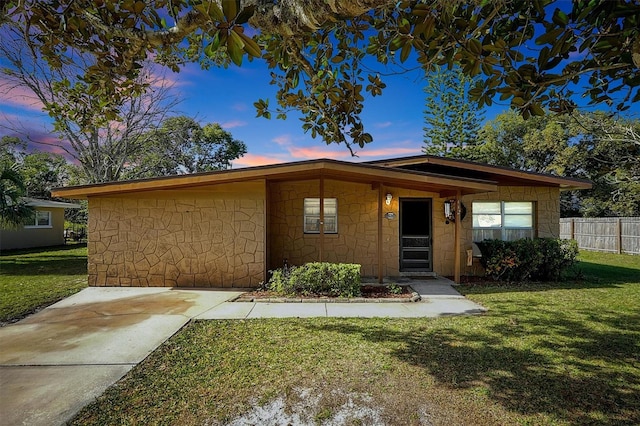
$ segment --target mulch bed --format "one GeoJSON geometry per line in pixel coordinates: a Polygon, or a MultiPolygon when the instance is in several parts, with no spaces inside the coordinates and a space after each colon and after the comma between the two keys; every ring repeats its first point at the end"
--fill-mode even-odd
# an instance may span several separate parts
{"type": "Polygon", "coordinates": [[[274,302],[311,302],[315,301],[320,302],[356,302],[379,301],[387,301],[408,302],[420,300],[418,295],[409,285],[400,285],[402,292],[398,294],[391,292],[387,286],[373,285],[363,285],[361,288],[362,295],[352,298],[348,298],[332,297],[320,295],[305,295],[299,294],[292,296],[283,296],[271,291],[257,290],[244,293],[234,301],[243,302],[265,301],[274,302]]]}

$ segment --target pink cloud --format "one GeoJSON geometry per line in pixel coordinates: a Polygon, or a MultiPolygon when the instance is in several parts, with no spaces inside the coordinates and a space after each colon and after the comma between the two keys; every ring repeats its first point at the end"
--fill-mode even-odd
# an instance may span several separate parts
{"type": "Polygon", "coordinates": [[[293,138],[288,134],[284,134],[286,135],[281,135],[276,137],[272,139],[272,141],[281,146],[288,146],[292,145],[293,141],[293,138]]]}
{"type": "Polygon", "coordinates": [[[0,78],[0,98],[0,104],[16,108],[38,111],[43,111],[44,106],[40,100],[35,96],[31,90],[21,86],[15,86],[15,83],[5,79],[0,78]]]}
{"type": "Polygon", "coordinates": [[[253,154],[246,154],[240,158],[233,161],[233,165],[239,167],[250,167],[266,165],[283,163],[289,161],[289,159],[280,157],[259,155],[253,154]]]}
{"type": "Polygon", "coordinates": [[[238,120],[234,120],[226,122],[220,123],[220,126],[226,129],[231,129],[233,128],[246,126],[248,124],[246,121],[238,120]]]}
{"type": "Polygon", "coordinates": [[[241,112],[242,111],[246,111],[248,108],[247,104],[241,102],[237,102],[233,104],[232,107],[233,110],[241,112]]]}
{"type": "Polygon", "coordinates": [[[389,147],[391,148],[384,148],[369,150],[364,149],[356,154],[360,157],[387,157],[392,158],[398,156],[419,155],[423,152],[418,148],[389,147]]]}
{"type": "Polygon", "coordinates": [[[319,158],[342,159],[351,159],[352,157],[349,151],[344,147],[340,150],[330,150],[326,148],[321,146],[305,147],[296,147],[292,146],[288,148],[288,149],[292,157],[296,158],[315,159],[319,158]]]}
{"type": "Polygon", "coordinates": [[[159,71],[153,70],[150,72],[151,86],[155,88],[165,88],[170,87],[175,88],[192,84],[192,82],[184,78],[180,78],[180,75],[171,71],[159,71]]]}
{"type": "MultiPolygon", "coordinates": [[[[4,112],[0,112],[0,115],[2,119],[6,123],[14,123],[19,121],[22,117],[16,114],[9,114],[4,112]]],[[[0,126],[0,128],[1,128],[6,126],[0,126]]]]}
{"type": "Polygon", "coordinates": [[[373,125],[377,128],[385,128],[391,126],[393,123],[391,121],[388,121],[384,122],[376,123],[373,125]]]}

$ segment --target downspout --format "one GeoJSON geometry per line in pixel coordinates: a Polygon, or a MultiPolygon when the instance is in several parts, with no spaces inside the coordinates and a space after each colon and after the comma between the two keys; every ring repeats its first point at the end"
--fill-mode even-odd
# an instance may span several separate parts
{"type": "Polygon", "coordinates": [[[319,243],[319,262],[323,262],[324,244],[324,195],[325,197],[324,190],[324,177],[321,173],[320,178],[319,186],[320,200],[320,209],[319,230],[320,234],[319,243]]]}
{"type": "Polygon", "coordinates": [[[379,183],[378,188],[378,233],[377,237],[378,271],[378,281],[381,285],[383,282],[383,243],[382,239],[383,225],[383,206],[384,188],[382,183],[379,183]]]}

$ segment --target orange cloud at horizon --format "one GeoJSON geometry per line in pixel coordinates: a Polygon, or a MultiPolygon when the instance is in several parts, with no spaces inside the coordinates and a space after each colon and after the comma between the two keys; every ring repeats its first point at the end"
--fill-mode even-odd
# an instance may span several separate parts
{"type": "Polygon", "coordinates": [[[284,163],[290,160],[289,159],[262,155],[247,154],[237,159],[232,161],[233,165],[239,167],[253,167],[267,165],[284,163]]]}
{"type": "Polygon", "coordinates": [[[306,147],[301,147],[289,146],[288,149],[289,152],[293,158],[313,159],[324,158],[337,159],[352,158],[350,153],[345,146],[343,150],[329,150],[325,148],[320,146],[306,147]]]}
{"type": "Polygon", "coordinates": [[[252,167],[265,165],[280,164],[288,162],[326,158],[330,159],[346,161],[362,161],[362,157],[370,158],[374,157],[391,158],[402,156],[418,155],[422,154],[419,148],[401,147],[391,147],[358,152],[356,157],[352,157],[347,149],[339,150],[330,150],[322,146],[312,147],[301,147],[287,146],[288,154],[283,154],[274,156],[255,154],[246,154],[242,157],[232,162],[235,167],[252,167]]]}
{"type": "Polygon", "coordinates": [[[347,161],[352,160],[356,162],[358,158],[367,157],[387,157],[392,158],[397,156],[418,155],[422,153],[420,149],[416,147],[394,147],[374,149],[368,150],[364,149],[356,152],[356,157],[352,156],[346,147],[342,150],[328,150],[323,147],[289,147],[288,149],[294,158],[316,159],[321,158],[341,159],[347,161]]]}

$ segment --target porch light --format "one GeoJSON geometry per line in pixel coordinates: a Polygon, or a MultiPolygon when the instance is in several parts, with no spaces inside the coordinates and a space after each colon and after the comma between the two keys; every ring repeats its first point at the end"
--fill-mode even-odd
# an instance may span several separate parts
{"type": "Polygon", "coordinates": [[[390,205],[393,197],[391,193],[387,193],[385,199],[386,205],[390,205]]]}

